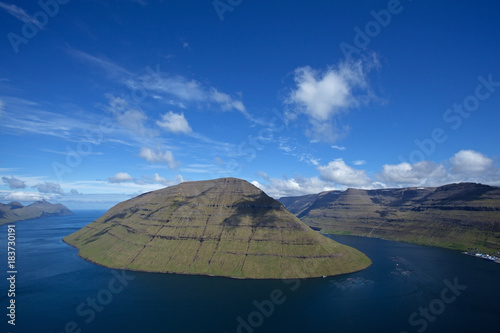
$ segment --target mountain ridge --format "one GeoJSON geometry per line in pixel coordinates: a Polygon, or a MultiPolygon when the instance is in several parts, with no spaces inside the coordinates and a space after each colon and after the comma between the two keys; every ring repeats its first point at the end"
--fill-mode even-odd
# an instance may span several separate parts
{"type": "Polygon", "coordinates": [[[336,233],[378,237],[461,250],[469,248],[477,248],[494,253],[500,250],[500,187],[474,183],[456,183],[435,187],[416,187],[366,190],[350,189],[343,191],[329,191],[297,197],[283,197],[278,200],[305,223],[324,233],[336,233]]]}
{"type": "Polygon", "coordinates": [[[41,200],[26,206],[16,201],[11,202],[7,204],[0,203],[0,225],[24,220],[42,218],[52,216],[64,216],[74,214],[68,208],[61,204],[53,204],[45,200],[41,200]]]}

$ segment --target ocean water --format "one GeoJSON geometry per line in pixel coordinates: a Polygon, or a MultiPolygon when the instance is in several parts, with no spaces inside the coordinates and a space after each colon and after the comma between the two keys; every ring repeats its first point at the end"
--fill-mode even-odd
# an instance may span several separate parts
{"type": "Polygon", "coordinates": [[[500,265],[453,251],[389,241],[349,236],[330,236],[337,241],[358,248],[372,259],[373,265],[366,270],[341,276],[301,280],[238,280],[226,278],[147,273],[113,270],[90,263],[76,256],[78,251],[60,240],[102,215],[105,211],[76,211],[75,215],[16,222],[16,309],[15,326],[8,324],[9,284],[7,280],[7,225],[0,226],[0,269],[3,277],[0,286],[1,332],[79,333],[84,332],[218,332],[222,333],[297,332],[420,332],[496,332],[500,326],[500,265]]]}

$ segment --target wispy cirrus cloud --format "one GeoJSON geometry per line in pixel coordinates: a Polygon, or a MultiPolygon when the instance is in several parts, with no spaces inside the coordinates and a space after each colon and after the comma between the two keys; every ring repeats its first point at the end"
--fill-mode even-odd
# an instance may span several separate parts
{"type": "Polygon", "coordinates": [[[4,102],[3,104],[2,100],[0,100],[0,119],[3,115],[4,109],[4,102]]]}
{"type": "MultiPolygon", "coordinates": [[[[62,155],[68,155],[68,151],[62,151],[50,149],[42,148],[40,148],[39,151],[40,151],[53,154],[62,155]]],[[[85,155],[103,155],[103,153],[101,152],[85,152],[85,155]]]]}
{"type": "Polygon", "coordinates": [[[7,4],[3,2],[0,2],[0,8],[3,9],[12,16],[24,23],[25,22],[29,22],[35,24],[38,28],[43,29],[43,28],[37,20],[30,15],[23,9],[13,4],[7,4]]]}
{"type": "Polygon", "coordinates": [[[108,78],[116,80],[121,79],[128,77],[132,77],[134,75],[124,68],[116,64],[102,56],[101,57],[97,57],[73,48],[68,48],[67,51],[69,55],[82,62],[90,66],[99,68],[106,74],[108,78]]]}
{"type": "Polygon", "coordinates": [[[234,100],[232,97],[225,93],[220,92],[216,89],[212,87],[213,88],[210,88],[209,96],[210,100],[214,101],[214,102],[218,103],[223,111],[230,111],[234,109],[239,111],[246,115],[247,115],[246,109],[244,105],[241,101],[237,100],[234,100]]]}
{"type": "MultiPolygon", "coordinates": [[[[210,158],[219,155],[235,154],[237,146],[233,144],[214,140],[192,130],[183,113],[173,113],[165,118],[160,115],[157,119],[158,123],[140,107],[130,107],[129,103],[122,98],[108,94],[106,104],[98,104],[96,110],[77,109],[75,113],[65,105],[44,105],[26,99],[9,96],[0,96],[4,111],[0,123],[0,129],[4,134],[17,135],[46,136],[56,138],[70,143],[70,147],[76,149],[76,145],[82,142],[93,144],[93,151],[84,154],[89,155],[101,155],[105,153],[97,151],[97,147],[105,148],[115,144],[134,148],[139,150],[143,147],[168,147],[169,151],[188,145],[189,149],[182,149],[182,155],[193,159],[210,158]],[[162,137],[160,128],[171,133],[181,133],[188,135],[181,140],[168,137],[162,137]],[[103,114],[99,109],[105,111],[108,115],[103,114]]],[[[150,150],[154,153],[143,153],[143,158],[148,157],[150,163],[156,155],[157,161],[172,169],[179,165],[178,161],[167,153],[150,150]]],[[[60,155],[68,155],[68,150],[40,147],[37,151],[60,155]]]]}
{"type": "Polygon", "coordinates": [[[0,124],[5,130],[13,132],[20,132],[53,136],[67,140],[74,140],[76,131],[82,131],[88,123],[88,119],[80,119],[57,112],[46,111],[42,105],[32,101],[20,98],[8,96],[1,96],[4,106],[3,118],[0,124]]]}
{"type": "Polygon", "coordinates": [[[158,135],[158,131],[147,126],[148,116],[140,107],[130,107],[129,103],[122,98],[107,94],[108,102],[109,104],[106,109],[111,113],[122,127],[133,132],[133,133],[138,134],[143,137],[153,137],[158,135]]]}
{"type": "Polygon", "coordinates": [[[146,67],[144,73],[134,73],[106,58],[102,56],[98,57],[73,48],[68,48],[68,53],[76,59],[89,65],[100,69],[105,73],[107,78],[115,82],[128,88],[133,92],[141,92],[141,99],[147,96],[160,100],[165,99],[170,104],[174,104],[181,105],[185,107],[185,103],[196,103],[217,104],[222,111],[228,111],[235,110],[247,115],[246,109],[242,101],[216,89],[217,88],[207,86],[196,80],[188,78],[184,76],[164,73],[160,71],[158,66],[153,70],[150,66],[146,67]]]}
{"type": "MultiPolygon", "coordinates": [[[[0,96],[4,106],[4,111],[0,127],[3,133],[14,134],[51,136],[60,139],[71,142],[91,141],[93,138],[88,136],[89,132],[103,137],[99,137],[102,142],[109,141],[130,145],[130,143],[123,141],[118,138],[122,133],[115,129],[115,124],[105,122],[106,118],[89,110],[78,110],[78,112],[74,112],[66,106],[54,105],[42,105],[33,101],[21,98],[10,96],[0,96]],[[107,135],[103,135],[101,126],[108,126],[105,130],[107,135]],[[112,136],[110,132],[114,132],[112,136]]],[[[46,152],[57,153],[62,153],[50,149],[46,152]]]]}
{"type": "Polygon", "coordinates": [[[142,89],[161,95],[172,98],[173,97],[185,102],[206,102],[208,99],[208,95],[201,83],[193,79],[189,79],[180,75],[168,75],[165,73],[149,71],[150,73],[129,78],[120,82],[133,91],[142,89]]]}

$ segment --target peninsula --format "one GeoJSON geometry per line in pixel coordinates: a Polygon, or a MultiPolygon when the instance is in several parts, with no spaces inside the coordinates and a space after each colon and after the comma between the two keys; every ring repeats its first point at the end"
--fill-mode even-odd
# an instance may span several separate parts
{"type": "Polygon", "coordinates": [[[24,220],[42,218],[52,216],[64,216],[74,214],[68,208],[61,204],[53,204],[47,201],[42,200],[26,206],[18,202],[11,202],[8,204],[4,204],[0,203],[0,225],[24,220]]]}

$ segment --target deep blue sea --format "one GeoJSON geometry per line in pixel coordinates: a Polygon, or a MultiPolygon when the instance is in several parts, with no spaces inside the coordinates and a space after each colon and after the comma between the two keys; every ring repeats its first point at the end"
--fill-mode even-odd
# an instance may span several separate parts
{"type": "Polygon", "coordinates": [[[62,242],[62,238],[98,218],[105,211],[76,211],[75,215],[16,222],[16,254],[15,327],[7,323],[9,283],[7,279],[7,225],[0,226],[0,268],[3,281],[0,285],[1,332],[53,333],[106,332],[198,332],[239,333],[282,332],[382,332],[386,333],[417,332],[498,332],[500,325],[500,265],[453,251],[382,240],[349,236],[332,236],[336,241],[358,248],[373,260],[373,266],[360,272],[334,277],[300,280],[238,280],[226,278],[146,273],[114,270],[92,264],[78,257],[77,250],[62,242]]]}

